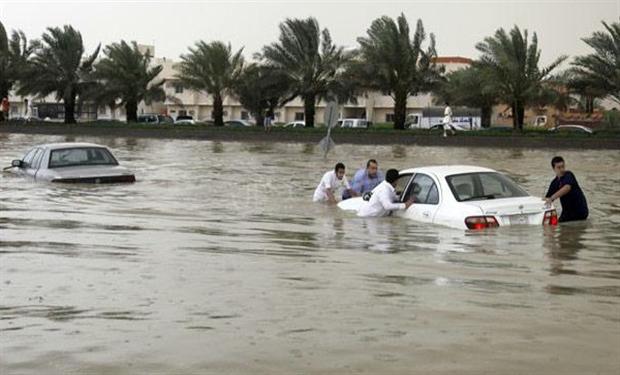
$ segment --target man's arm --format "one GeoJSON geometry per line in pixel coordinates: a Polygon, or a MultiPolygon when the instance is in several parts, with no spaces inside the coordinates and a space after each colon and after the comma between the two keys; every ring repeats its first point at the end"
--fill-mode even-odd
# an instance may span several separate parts
{"type": "Polygon", "coordinates": [[[562,197],[570,192],[572,188],[572,186],[567,184],[550,196],[546,198],[545,199],[546,202],[550,204],[553,201],[562,197]]]}
{"type": "Polygon", "coordinates": [[[382,195],[378,198],[381,204],[384,209],[390,211],[406,209],[413,203],[413,198],[409,199],[407,202],[403,203],[396,203],[391,200],[390,197],[385,195],[386,194],[380,194],[382,195]]]}
{"type": "Polygon", "coordinates": [[[337,203],[337,201],[333,192],[331,188],[326,188],[325,190],[325,194],[326,194],[328,198],[328,202],[333,204],[337,203]]]}

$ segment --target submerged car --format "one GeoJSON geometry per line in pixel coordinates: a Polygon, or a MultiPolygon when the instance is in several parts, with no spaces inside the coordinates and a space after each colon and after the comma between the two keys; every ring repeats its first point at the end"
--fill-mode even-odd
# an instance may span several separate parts
{"type": "Polygon", "coordinates": [[[38,181],[44,181],[64,183],[130,183],[135,182],[135,175],[125,167],[120,166],[118,162],[107,147],[95,144],[85,143],[58,143],[38,145],[27,151],[22,159],[13,160],[10,167],[5,168],[5,171],[19,175],[30,177],[38,181]]]}
{"type": "MultiPolygon", "coordinates": [[[[395,211],[393,215],[421,222],[439,224],[461,229],[475,230],[512,225],[557,225],[558,219],[556,210],[544,202],[541,198],[531,196],[509,177],[494,170],[475,166],[432,166],[402,170],[395,189],[402,203],[413,197],[414,202],[407,210],[395,211]]],[[[369,197],[365,196],[342,201],[338,205],[341,209],[358,211],[369,197]]]]}

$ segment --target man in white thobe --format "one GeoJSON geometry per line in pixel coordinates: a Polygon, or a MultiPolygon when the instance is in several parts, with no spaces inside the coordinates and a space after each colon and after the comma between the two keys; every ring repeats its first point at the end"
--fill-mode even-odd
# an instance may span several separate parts
{"type": "Polygon", "coordinates": [[[395,192],[396,181],[398,180],[399,172],[394,169],[389,169],[386,174],[386,179],[372,190],[372,195],[369,201],[364,203],[358,212],[358,216],[365,217],[376,217],[387,216],[392,212],[398,210],[404,210],[410,207],[413,202],[413,197],[404,203],[398,203],[398,197],[395,192]]]}
{"type": "Polygon", "coordinates": [[[326,202],[332,204],[337,204],[336,196],[342,195],[342,190],[348,191],[351,196],[359,196],[356,192],[352,190],[350,185],[345,175],[345,168],[344,164],[339,162],[335,166],[334,170],[326,172],[323,176],[319,184],[315,190],[313,197],[313,202],[326,202]]]}

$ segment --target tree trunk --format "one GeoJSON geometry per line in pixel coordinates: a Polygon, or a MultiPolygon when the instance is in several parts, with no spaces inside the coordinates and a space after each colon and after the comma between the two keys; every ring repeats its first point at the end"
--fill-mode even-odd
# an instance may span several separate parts
{"type": "Polygon", "coordinates": [[[215,95],[214,93],[213,106],[213,113],[214,125],[217,126],[222,126],[224,125],[223,116],[223,101],[221,95],[222,94],[217,93],[215,95]]]}
{"type": "Polygon", "coordinates": [[[589,96],[586,97],[586,113],[588,114],[592,114],[594,111],[594,97],[589,95],[589,96]]]}
{"type": "Polygon", "coordinates": [[[512,114],[513,130],[517,130],[518,128],[517,110],[516,105],[515,103],[512,103],[511,108],[512,114]]]}
{"type": "Polygon", "coordinates": [[[125,105],[126,116],[126,120],[128,123],[131,122],[137,122],[137,102],[134,100],[128,100],[125,105]]]}
{"type": "Polygon", "coordinates": [[[517,109],[516,107],[517,113],[516,111],[517,115],[518,129],[523,132],[524,120],[525,109],[524,107],[521,103],[517,103],[517,109]]]}
{"type": "Polygon", "coordinates": [[[316,96],[313,94],[308,94],[304,96],[304,115],[305,127],[314,127],[316,96]]]}
{"type": "Polygon", "coordinates": [[[264,122],[265,116],[261,113],[255,113],[254,116],[256,121],[256,125],[257,127],[261,127],[264,126],[264,122]]]}
{"type": "Polygon", "coordinates": [[[69,93],[63,98],[64,104],[64,124],[76,124],[75,113],[75,107],[76,95],[74,90],[69,90],[69,93]]]}
{"type": "Polygon", "coordinates": [[[407,93],[397,92],[396,91],[394,101],[395,101],[394,108],[394,129],[404,129],[405,127],[406,116],[407,104],[407,93]]]}
{"type": "Polygon", "coordinates": [[[481,108],[481,125],[483,128],[487,128],[491,126],[492,116],[492,106],[486,107],[486,106],[481,108]]]}

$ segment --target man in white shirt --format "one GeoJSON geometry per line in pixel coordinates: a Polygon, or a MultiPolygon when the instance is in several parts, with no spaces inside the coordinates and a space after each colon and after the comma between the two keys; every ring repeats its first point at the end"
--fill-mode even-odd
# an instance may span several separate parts
{"type": "Polygon", "coordinates": [[[352,196],[359,196],[356,192],[352,190],[350,185],[345,175],[345,168],[344,164],[339,162],[335,166],[334,170],[326,172],[323,176],[314,193],[313,200],[315,202],[326,202],[334,204],[337,203],[336,196],[341,195],[341,192],[337,195],[338,190],[347,189],[352,196]]]}
{"type": "Polygon", "coordinates": [[[452,126],[452,116],[453,114],[450,106],[448,102],[445,102],[446,106],[444,112],[444,117],[442,125],[443,131],[443,137],[447,137],[447,135],[446,130],[449,129],[452,135],[456,134],[452,126]]]}
{"type": "Polygon", "coordinates": [[[391,169],[386,172],[386,179],[372,191],[372,195],[369,201],[364,203],[358,212],[358,216],[365,217],[376,217],[387,216],[393,211],[400,210],[404,210],[410,207],[413,202],[413,197],[404,203],[398,203],[398,197],[395,192],[396,181],[398,180],[399,172],[395,169],[391,169]]]}

